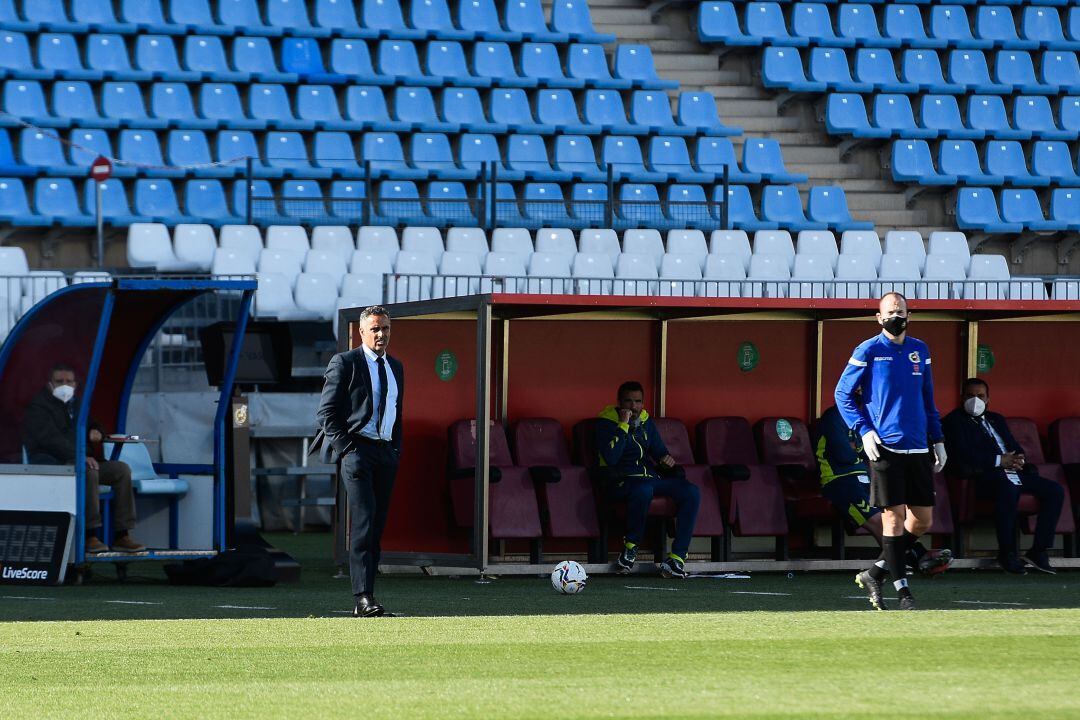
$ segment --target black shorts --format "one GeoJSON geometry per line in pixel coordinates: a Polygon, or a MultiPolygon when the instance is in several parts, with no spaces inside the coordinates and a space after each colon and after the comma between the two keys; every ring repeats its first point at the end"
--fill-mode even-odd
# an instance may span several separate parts
{"type": "Polygon", "coordinates": [[[935,505],[935,494],[932,470],[934,459],[933,452],[913,454],[895,453],[882,447],[879,460],[870,462],[870,504],[882,508],[897,505],[905,505],[929,507],[935,505]]]}
{"type": "Polygon", "coordinates": [[[870,488],[869,479],[866,474],[859,473],[835,478],[826,484],[822,486],[822,494],[830,501],[840,514],[853,523],[855,527],[860,527],[881,511],[869,503],[870,488]]]}

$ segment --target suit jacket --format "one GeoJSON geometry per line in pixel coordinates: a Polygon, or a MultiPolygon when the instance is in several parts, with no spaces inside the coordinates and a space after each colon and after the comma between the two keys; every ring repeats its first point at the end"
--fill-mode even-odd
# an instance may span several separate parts
{"type": "MultiPolygon", "coordinates": [[[[325,452],[328,443],[333,452],[331,463],[355,448],[355,439],[371,419],[373,404],[371,380],[363,347],[332,356],[324,375],[324,386],[317,414],[323,435],[322,446],[325,452]]],[[[387,354],[385,358],[397,384],[396,420],[392,432],[391,444],[396,451],[400,453],[402,430],[402,411],[405,386],[402,363],[387,354]]],[[[321,438],[317,435],[314,444],[318,444],[321,438]]]]}
{"type": "MultiPolygon", "coordinates": [[[[54,397],[47,387],[36,394],[26,409],[23,422],[23,432],[22,441],[31,462],[38,464],[58,464],[69,465],[75,463],[76,447],[76,418],[82,398],[76,397],[69,406],[54,397]]],[[[104,428],[91,417],[88,421],[88,429],[96,429],[104,434],[104,428]]],[[[87,454],[93,456],[95,448],[88,441],[87,454]]]]}
{"type": "MultiPolygon", "coordinates": [[[[943,419],[943,428],[948,456],[948,464],[961,474],[979,477],[990,471],[1004,472],[1000,467],[994,467],[998,456],[1002,454],[996,442],[981,425],[981,420],[971,417],[962,407],[954,410],[943,419]]],[[[997,413],[987,411],[984,416],[1000,437],[1010,453],[1023,452],[1022,448],[1011,433],[1003,416],[997,413]]],[[[1035,466],[1027,465],[1020,473],[1033,471],[1035,466]]]]}

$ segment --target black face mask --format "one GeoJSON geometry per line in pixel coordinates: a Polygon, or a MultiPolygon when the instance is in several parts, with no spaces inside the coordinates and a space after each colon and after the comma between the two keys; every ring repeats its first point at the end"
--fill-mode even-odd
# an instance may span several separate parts
{"type": "Polygon", "coordinates": [[[907,326],[908,321],[906,317],[895,316],[885,319],[882,323],[882,325],[887,332],[894,336],[898,336],[904,332],[907,326]]]}

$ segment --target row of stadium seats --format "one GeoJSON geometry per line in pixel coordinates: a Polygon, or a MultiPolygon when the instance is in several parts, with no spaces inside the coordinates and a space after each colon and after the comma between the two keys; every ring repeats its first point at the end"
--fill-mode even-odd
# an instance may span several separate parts
{"type": "Polygon", "coordinates": [[[476,42],[467,53],[463,42],[438,40],[423,44],[405,40],[366,41],[361,39],[282,39],[277,62],[271,41],[264,38],[239,37],[232,40],[231,64],[227,59],[224,41],[218,36],[186,36],[180,58],[173,40],[165,36],[141,35],[134,40],[134,55],[130,51],[124,35],[47,33],[32,35],[0,30],[0,75],[23,79],[148,80],[240,82],[264,81],[289,83],[304,79],[315,82],[470,86],[549,87],[672,88],[678,84],[658,78],[649,46],[623,43],[616,48],[610,68],[602,45],[576,42],[562,49],[554,43],[476,42]],[[36,40],[36,52],[31,52],[31,39],[36,40]]]}
{"type": "Polygon", "coordinates": [[[1049,206],[1049,218],[1044,211],[1039,196],[1034,189],[1004,189],[997,193],[990,188],[970,188],[964,187],[957,192],[955,208],[956,221],[959,228],[990,233],[1018,233],[1025,230],[1041,233],[1050,233],[1080,230],[1080,190],[1057,188],[1051,192],[1049,206]]]}
{"type": "Polygon", "coordinates": [[[830,134],[872,139],[895,137],[905,138],[998,139],[1048,139],[1074,140],[1080,137],[1080,97],[1065,96],[1052,107],[1048,98],[1039,96],[1018,96],[1013,100],[1011,113],[1007,113],[1005,101],[998,95],[971,95],[965,100],[963,120],[957,98],[947,95],[922,95],[918,103],[918,121],[914,116],[913,105],[907,96],[899,94],[880,94],[868,99],[856,94],[830,93],[825,102],[823,123],[830,134]],[[868,120],[868,109],[872,111],[873,121],[868,120]]]}
{"type": "Polygon", "coordinates": [[[1041,5],[1028,5],[1015,13],[1000,3],[980,4],[970,10],[957,3],[934,5],[922,11],[915,3],[888,3],[878,10],[866,3],[841,3],[833,10],[823,3],[795,2],[787,13],[780,2],[750,2],[743,5],[726,1],[701,3],[697,17],[699,33],[703,42],[737,46],[779,45],[783,46],[886,47],[1026,50],[1040,48],[1080,50],[1080,9],[1074,7],[1061,10],[1041,5]]]}
{"type": "MultiPolygon", "coordinates": [[[[741,131],[724,125],[718,115],[714,97],[706,93],[680,93],[675,116],[665,93],[637,90],[629,96],[629,114],[619,90],[586,90],[578,102],[569,90],[494,89],[482,96],[476,88],[443,89],[438,105],[429,88],[404,86],[390,90],[368,85],[353,85],[340,92],[330,85],[301,85],[288,92],[283,85],[250,85],[245,108],[235,84],[209,83],[199,86],[197,105],[188,86],[181,83],[155,83],[149,86],[149,113],[139,86],[128,82],[107,82],[100,87],[100,106],[88,82],[59,82],[52,85],[52,113],[46,105],[43,88],[35,81],[10,80],[4,83],[2,98],[4,111],[26,123],[43,127],[165,128],[251,130],[281,129],[292,130],[466,131],[500,133],[519,131],[553,134],[557,132],[593,134],[604,132],[625,134],[736,135],[741,131]]],[[[2,118],[1,125],[18,124],[11,118],[2,118]]]]}
{"type": "Polygon", "coordinates": [[[1080,180],[1068,145],[1063,141],[1035,142],[1031,150],[1031,167],[1029,171],[1023,147],[1016,141],[991,141],[979,148],[974,141],[949,139],[938,142],[936,154],[925,140],[906,140],[893,142],[891,150],[891,164],[893,179],[899,182],[912,182],[922,185],[955,186],[958,182],[970,185],[1007,185],[1041,187],[1050,185],[1072,187],[1080,186],[1080,180]],[[935,155],[937,159],[937,167],[932,160],[935,155]]]}
{"type": "Polygon", "coordinates": [[[518,40],[531,39],[561,42],[571,39],[610,43],[614,38],[595,32],[585,0],[561,0],[552,4],[550,26],[546,20],[540,0],[519,0],[501,4],[501,13],[493,0],[472,0],[454,3],[454,15],[447,0],[401,3],[397,0],[358,3],[322,0],[300,3],[283,0],[232,0],[223,3],[210,0],[79,0],[8,0],[0,5],[0,26],[29,30],[96,31],[116,33],[148,32],[174,34],[201,33],[231,36],[241,32],[264,35],[372,37],[518,40]]]}
{"type": "Polygon", "coordinates": [[[841,48],[815,48],[808,51],[806,64],[798,48],[769,47],[763,50],[761,74],[764,86],[787,88],[795,92],[815,92],[832,91],[862,93],[870,92],[963,94],[972,93],[1007,95],[1018,93],[1053,95],[1080,90],[1080,65],[1075,51],[1047,51],[1041,55],[1037,74],[1030,54],[1024,51],[999,51],[994,62],[994,72],[991,76],[985,55],[979,50],[950,50],[944,61],[934,49],[905,49],[900,57],[899,72],[891,50],[878,48],[862,48],[852,51],[854,63],[849,65],[848,52],[841,48]]]}

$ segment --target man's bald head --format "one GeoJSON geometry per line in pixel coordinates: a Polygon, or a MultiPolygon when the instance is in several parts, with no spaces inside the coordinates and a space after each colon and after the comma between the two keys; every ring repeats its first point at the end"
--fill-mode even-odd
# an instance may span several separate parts
{"type": "Polygon", "coordinates": [[[893,291],[887,293],[882,296],[879,302],[879,314],[883,316],[887,316],[897,311],[901,311],[902,314],[907,314],[907,309],[906,298],[903,294],[893,291]]]}

